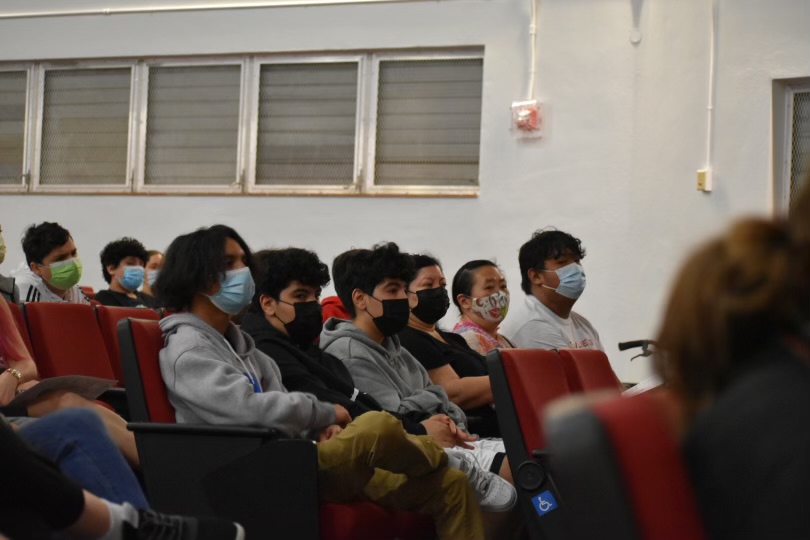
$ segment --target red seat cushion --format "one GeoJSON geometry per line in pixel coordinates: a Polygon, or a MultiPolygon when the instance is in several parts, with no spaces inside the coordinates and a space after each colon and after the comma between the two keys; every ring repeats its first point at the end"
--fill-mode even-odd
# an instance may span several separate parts
{"type": "Polygon", "coordinates": [[[360,502],[348,504],[322,503],[319,510],[320,522],[320,540],[391,540],[395,539],[394,526],[391,514],[382,508],[370,502],[360,502]]]}
{"type": "Polygon", "coordinates": [[[119,386],[123,387],[124,383],[119,346],[117,330],[117,325],[120,320],[127,318],[143,319],[156,321],[160,318],[157,312],[148,308],[138,308],[107,306],[100,305],[95,307],[99,326],[110,361],[112,370],[119,382],[119,386]]]}
{"type": "Polygon", "coordinates": [[[587,392],[610,389],[621,391],[625,388],[615,374],[605,353],[599,350],[577,349],[564,349],[558,351],[564,366],[572,392],[587,392]]]}
{"type": "Polygon", "coordinates": [[[543,411],[550,402],[570,393],[568,384],[561,360],[555,351],[535,349],[500,349],[499,352],[502,362],[526,447],[529,456],[533,450],[545,448],[545,438],[543,432],[543,411]]]}
{"type": "Polygon", "coordinates": [[[642,394],[628,398],[621,398],[608,402],[594,405],[593,410],[601,420],[610,438],[628,496],[634,511],[639,537],[648,540],[701,540],[706,538],[687,473],[673,429],[672,420],[660,401],[651,395],[642,394]]]}
{"type": "Polygon", "coordinates": [[[64,303],[30,303],[25,305],[25,315],[40,376],[44,378],[66,375],[84,375],[111,379],[115,378],[99,327],[92,307],[87,305],[64,303]]]}
{"type": "Polygon", "coordinates": [[[436,531],[434,522],[430,517],[410,512],[394,512],[396,537],[400,540],[420,540],[432,538],[436,537],[436,531]]]}
{"type": "Polygon", "coordinates": [[[34,353],[33,346],[30,339],[29,332],[19,305],[12,303],[7,303],[14,318],[15,324],[24,343],[28,351],[32,358],[34,357],[34,353]]]}
{"type": "Polygon", "coordinates": [[[129,323],[146,403],[150,421],[161,423],[175,423],[176,421],[174,409],[168,399],[166,388],[160,371],[159,360],[159,353],[164,344],[161,330],[157,321],[130,319],[129,323]]]}

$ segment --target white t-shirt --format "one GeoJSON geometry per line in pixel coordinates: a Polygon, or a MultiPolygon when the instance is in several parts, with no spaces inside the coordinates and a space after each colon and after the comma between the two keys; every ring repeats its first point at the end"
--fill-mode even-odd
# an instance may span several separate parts
{"type": "Polygon", "coordinates": [[[42,279],[31,271],[29,267],[22,265],[12,274],[16,281],[16,285],[19,292],[19,301],[23,303],[36,302],[61,303],[61,302],[83,304],[90,304],[90,301],[77,285],[68,290],[66,297],[62,298],[50,290],[42,279]]]}
{"type": "Polygon", "coordinates": [[[568,318],[561,318],[548,308],[533,295],[527,295],[525,299],[525,305],[512,319],[507,321],[502,333],[518,348],[553,349],[593,349],[604,350],[600,341],[598,334],[589,321],[579,314],[572,311],[568,318]]]}

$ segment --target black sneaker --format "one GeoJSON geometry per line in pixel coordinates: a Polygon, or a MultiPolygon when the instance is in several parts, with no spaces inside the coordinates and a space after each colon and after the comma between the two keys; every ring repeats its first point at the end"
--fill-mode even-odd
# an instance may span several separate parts
{"type": "Polygon", "coordinates": [[[245,536],[243,528],[237,523],[217,518],[199,518],[162,514],[149,510],[140,509],[138,513],[138,523],[136,527],[129,523],[124,523],[124,540],[244,540],[245,536]]]}

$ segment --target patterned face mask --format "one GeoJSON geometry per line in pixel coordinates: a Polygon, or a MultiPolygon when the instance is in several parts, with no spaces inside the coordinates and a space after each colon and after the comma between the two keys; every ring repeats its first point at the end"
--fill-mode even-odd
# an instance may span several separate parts
{"type": "Polygon", "coordinates": [[[510,302],[510,298],[509,293],[499,291],[491,295],[479,298],[471,297],[472,303],[471,310],[486,320],[495,323],[500,323],[506,317],[510,302]]]}

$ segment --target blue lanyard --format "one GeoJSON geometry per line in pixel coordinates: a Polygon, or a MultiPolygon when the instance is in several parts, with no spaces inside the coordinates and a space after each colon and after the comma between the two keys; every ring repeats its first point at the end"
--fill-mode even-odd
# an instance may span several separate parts
{"type": "Polygon", "coordinates": [[[248,372],[244,372],[245,375],[248,379],[252,385],[253,389],[255,393],[262,393],[263,391],[259,381],[258,377],[248,372]]]}

